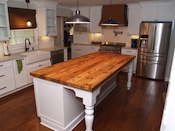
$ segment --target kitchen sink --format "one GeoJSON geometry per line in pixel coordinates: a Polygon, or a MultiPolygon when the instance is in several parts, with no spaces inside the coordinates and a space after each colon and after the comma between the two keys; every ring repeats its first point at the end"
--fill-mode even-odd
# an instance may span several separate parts
{"type": "Polygon", "coordinates": [[[51,55],[50,56],[50,52],[37,50],[36,51],[32,51],[20,53],[20,55],[22,55],[26,56],[26,64],[29,64],[44,60],[49,59],[50,59],[51,55]]]}

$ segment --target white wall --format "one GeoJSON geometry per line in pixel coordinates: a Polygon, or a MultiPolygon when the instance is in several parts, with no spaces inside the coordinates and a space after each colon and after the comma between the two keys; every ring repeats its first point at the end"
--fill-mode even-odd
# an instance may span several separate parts
{"type": "Polygon", "coordinates": [[[165,75],[165,80],[168,81],[170,76],[171,69],[173,57],[173,53],[175,48],[175,30],[174,25],[175,27],[174,23],[175,25],[174,21],[175,23],[175,19],[172,24],[172,31],[170,41],[169,50],[168,55],[166,68],[165,75]]]}
{"type": "Polygon", "coordinates": [[[169,84],[167,92],[166,100],[163,114],[161,125],[160,131],[175,131],[175,123],[174,125],[175,119],[175,101],[174,103],[175,97],[175,80],[174,82],[175,74],[175,50],[173,49],[174,54],[172,66],[170,78],[169,84]]]}
{"type": "Polygon", "coordinates": [[[106,41],[110,42],[114,42],[125,43],[127,44],[125,45],[130,47],[131,45],[131,40],[132,36],[128,34],[128,27],[118,27],[116,28],[110,29],[106,28],[102,28],[102,33],[100,34],[93,34],[93,39],[91,40],[96,41],[102,41],[102,43],[106,42],[106,41]],[[121,34],[117,34],[119,35],[115,36],[114,31],[121,32],[123,33],[121,34]]]}
{"type": "Polygon", "coordinates": [[[54,46],[54,37],[39,37],[39,47],[41,48],[45,48],[54,46]]]}

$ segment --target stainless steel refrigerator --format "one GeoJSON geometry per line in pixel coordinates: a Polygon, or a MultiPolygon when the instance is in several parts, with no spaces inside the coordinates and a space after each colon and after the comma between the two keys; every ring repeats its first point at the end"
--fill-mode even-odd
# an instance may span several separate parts
{"type": "Polygon", "coordinates": [[[138,46],[138,55],[137,66],[136,75],[143,77],[154,79],[164,80],[164,78],[166,66],[167,57],[168,53],[169,45],[171,30],[172,23],[170,22],[142,22],[140,25],[140,30],[138,46]]]}

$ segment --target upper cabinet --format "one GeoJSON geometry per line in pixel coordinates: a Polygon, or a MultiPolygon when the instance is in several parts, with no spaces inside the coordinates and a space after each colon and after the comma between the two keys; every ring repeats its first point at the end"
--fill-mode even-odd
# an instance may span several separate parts
{"type": "Polygon", "coordinates": [[[39,36],[56,36],[57,34],[57,29],[56,14],[56,8],[49,8],[43,7],[39,7],[38,10],[38,22],[39,32],[39,36]]]}
{"type": "Polygon", "coordinates": [[[99,26],[99,23],[101,19],[102,10],[102,6],[93,6],[92,8],[91,6],[90,13],[90,32],[93,33],[100,33],[101,31],[101,26],[99,26]]]}
{"type": "Polygon", "coordinates": [[[141,8],[140,10],[140,5],[138,4],[128,4],[128,33],[132,35],[138,35],[139,33],[140,21],[141,11],[140,13],[141,8]]]}
{"type": "Polygon", "coordinates": [[[7,6],[7,1],[5,0],[1,0],[0,3],[0,41],[10,40],[9,39],[9,20],[7,6]]]}
{"type": "Polygon", "coordinates": [[[147,4],[149,3],[144,4],[146,3],[141,3],[141,21],[172,21],[174,16],[175,8],[175,7],[172,2],[172,5],[170,1],[170,3],[165,2],[167,3],[151,3],[147,4]]]}

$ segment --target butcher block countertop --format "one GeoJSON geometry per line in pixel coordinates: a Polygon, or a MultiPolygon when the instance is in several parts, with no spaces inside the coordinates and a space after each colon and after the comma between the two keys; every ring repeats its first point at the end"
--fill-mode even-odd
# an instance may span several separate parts
{"type": "Polygon", "coordinates": [[[52,66],[41,69],[30,73],[32,76],[50,81],[77,88],[91,92],[92,92],[104,81],[119,70],[129,62],[133,59],[135,58],[135,56],[118,54],[110,53],[99,52],[95,52],[78,58],[72,59],[68,61],[56,64],[52,66]]]}

